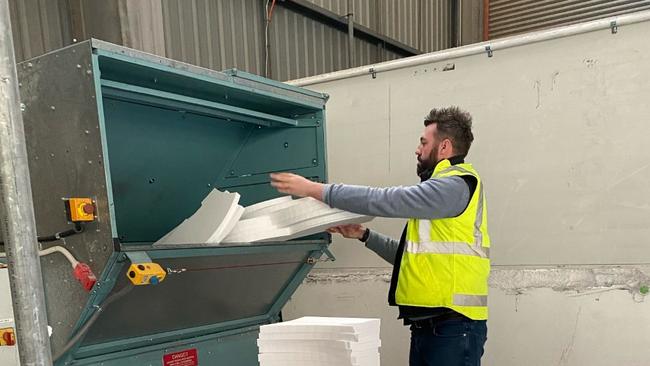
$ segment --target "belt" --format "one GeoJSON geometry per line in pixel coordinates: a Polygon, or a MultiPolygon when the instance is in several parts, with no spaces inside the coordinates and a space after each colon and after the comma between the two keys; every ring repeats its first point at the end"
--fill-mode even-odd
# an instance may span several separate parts
{"type": "Polygon", "coordinates": [[[411,327],[417,329],[424,329],[433,328],[437,325],[443,322],[450,320],[471,320],[471,319],[459,313],[452,311],[452,312],[439,316],[424,319],[416,320],[411,320],[410,323],[411,327]]]}

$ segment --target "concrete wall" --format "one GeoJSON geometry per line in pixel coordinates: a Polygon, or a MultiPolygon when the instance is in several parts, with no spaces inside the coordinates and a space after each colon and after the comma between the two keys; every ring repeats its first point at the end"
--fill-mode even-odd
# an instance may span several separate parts
{"type": "MultiPolygon", "coordinates": [[[[522,288],[510,290],[504,290],[492,283],[490,298],[491,315],[488,324],[488,339],[483,364],[489,366],[607,365],[641,366],[649,364],[648,342],[650,338],[650,303],[641,294],[606,286],[599,289],[586,290],[542,288],[522,288]]],[[[366,317],[382,318],[381,332],[382,346],[380,351],[382,366],[408,365],[409,330],[396,320],[397,310],[386,305],[389,276],[388,271],[364,270],[354,273],[347,269],[319,271],[302,285],[283,311],[284,318],[288,320],[308,315],[366,317]]],[[[543,271],[544,269],[526,269],[522,271],[543,271]]],[[[498,267],[494,270],[500,272],[505,269],[498,267]]],[[[514,277],[518,270],[511,270],[514,277]]],[[[646,268],[646,279],[650,271],[646,268]]]]}
{"type": "MultiPolygon", "coordinates": [[[[500,50],[490,57],[485,54],[445,59],[438,62],[380,73],[375,79],[368,75],[311,85],[312,89],[331,94],[327,119],[330,181],[380,186],[416,184],[414,151],[422,126],[422,117],[434,106],[459,105],[473,113],[476,140],[468,158],[482,174],[487,192],[490,228],[493,241],[489,333],[484,365],[649,365],[647,345],[650,340],[650,303],[644,294],[650,281],[650,149],[646,141],[650,133],[650,49],[647,45],[650,21],[620,27],[615,35],[607,29],[500,50]]],[[[382,361],[384,365],[406,365],[409,333],[396,319],[396,311],[385,304],[390,267],[358,242],[336,238],[332,248],[339,260],[318,267],[283,311],[286,319],[307,315],[382,317],[382,361]]],[[[370,227],[397,237],[406,221],[401,219],[375,219],[370,227]]]]}

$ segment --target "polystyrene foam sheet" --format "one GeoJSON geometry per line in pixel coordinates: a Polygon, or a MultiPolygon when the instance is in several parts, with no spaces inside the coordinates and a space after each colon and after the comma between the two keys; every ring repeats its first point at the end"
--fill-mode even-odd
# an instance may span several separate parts
{"type": "Polygon", "coordinates": [[[375,360],[363,361],[361,363],[351,362],[342,362],[338,361],[334,362],[318,361],[286,361],[270,361],[260,362],[260,366],[379,366],[380,364],[379,360],[375,360]]]}
{"type": "Polygon", "coordinates": [[[260,334],[278,332],[282,333],[291,332],[340,332],[359,333],[365,331],[373,332],[379,338],[380,324],[380,319],[372,318],[351,318],[329,317],[311,317],[307,316],[293,320],[260,326],[260,334]]]}
{"type": "Polygon", "coordinates": [[[357,342],[326,340],[313,340],[291,341],[284,340],[272,341],[258,340],[257,342],[260,353],[295,352],[319,352],[317,351],[337,352],[343,355],[350,354],[354,352],[375,351],[381,346],[380,340],[361,343],[357,342]]]}
{"type": "Polygon", "coordinates": [[[379,354],[378,350],[371,350],[367,352],[360,352],[349,354],[340,354],[333,352],[289,352],[263,353],[258,355],[258,361],[310,361],[333,362],[346,362],[361,363],[368,360],[379,359],[379,354]]]}
{"type": "Polygon", "coordinates": [[[229,243],[239,243],[265,241],[284,241],[321,232],[332,226],[366,222],[372,220],[372,217],[352,213],[332,208],[322,202],[309,197],[289,201],[276,199],[276,205],[265,205],[249,214],[247,219],[242,219],[222,242],[229,243]]]}
{"type": "Polygon", "coordinates": [[[238,193],[222,192],[218,190],[214,189],[203,200],[200,207],[194,214],[156,242],[155,245],[176,244],[199,244],[211,242],[220,242],[230,231],[239,220],[244,210],[238,204],[240,196],[238,193]]]}
{"type": "Polygon", "coordinates": [[[365,334],[345,332],[269,332],[264,333],[260,333],[259,338],[261,340],[338,340],[356,342],[365,342],[370,341],[376,338],[376,335],[365,334]]]}

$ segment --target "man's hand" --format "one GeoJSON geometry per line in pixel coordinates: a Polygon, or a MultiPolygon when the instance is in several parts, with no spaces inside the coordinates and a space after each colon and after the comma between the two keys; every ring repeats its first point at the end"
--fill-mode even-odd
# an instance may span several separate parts
{"type": "Polygon", "coordinates": [[[361,239],[364,234],[366,229],[364,226],[357,224],[348,224],[330,228],[327,231],[331,233],[340,233],[343,237],[353,239],[361,239]]]}
{"type": "Polygon", "coordinates": [[[271,181],[271,185],[279,191],[279,192],[301,197],[306,197],[308,196],[323,201],[322,193],[324,184],[311,181],[299,175],[288,173],[270,173],[271,181]]]}

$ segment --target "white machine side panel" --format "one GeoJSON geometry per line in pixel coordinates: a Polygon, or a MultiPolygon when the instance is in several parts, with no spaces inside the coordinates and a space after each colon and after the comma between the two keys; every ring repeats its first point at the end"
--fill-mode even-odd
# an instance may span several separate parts
{"type": "MultiPolygon", "coordinates": [[[[385,186],[416,184],[414,151],[422,128],[423,116],[433,107],[457,105],[473,113],[476,139],[468,158],[483,176],[488,199],[493,263],[500,265],[588,264],[624,264],[647,263],[650,256],[650,143],[650,49],[648,41],[650,22],[621,26],[616,34],[604,30],[497,51],[490,57],[485,54],[463,57],[442,62],[380,73],[375,80],[370,75],[312,85],[308,88],[330,94],[331,98],[327,105],[329,176],[332,182],[385,186]]],[[[358,246],[337,239],[334,250],[339,260],[332,265],[338,267],[379,267],[387,264],[358,246]]],[[[398,238],[405,221],[381,219],[373,225],[398,238]]]]}

